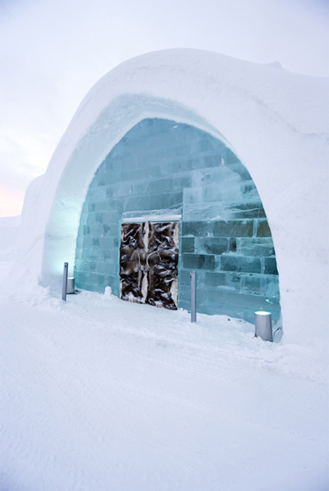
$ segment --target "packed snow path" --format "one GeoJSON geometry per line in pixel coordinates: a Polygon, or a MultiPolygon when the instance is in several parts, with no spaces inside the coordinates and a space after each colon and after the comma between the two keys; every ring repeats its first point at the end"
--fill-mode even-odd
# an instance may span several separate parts
{"type": "Polygon", "coordinates": [[[3,294],[1,307],[2,395],[2,438],[1,491],[258,491],[324,491],[328,489],[328,423],[325,369],[314,348],[263,342],[253,337],[253,325],[223,317],[198,316],[198,323],[192,326],[185,311],[172,312],[145,305],[130,304],[107,294],[84,293],[69,296],[66,304],[59,299],[52,298],[41,288],[22,300],[3,294]]]}

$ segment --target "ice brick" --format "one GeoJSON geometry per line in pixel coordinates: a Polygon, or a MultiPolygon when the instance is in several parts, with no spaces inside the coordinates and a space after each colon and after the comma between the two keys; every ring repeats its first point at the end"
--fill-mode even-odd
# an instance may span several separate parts
{"type": "Polygon", "coordinates": [[[228,251],[228,238],[217,238],[207,237],[205,238],[196,239],[196,244],[195,251],[199,253],[219,255],[223,253],[228,251]]]}
{"type": "Polygon", "coordinates": [[[260,258],[254,257],[248,257],[229,255],[221,255],[221,270],[226,271],[244,272],[251,273],[261,273],[261,262],[260,258]]]}
{"type": "Polygon", "coordinates": [[[259,220],[257,224],[257,237],[271,237],[271,233],[269,225],[267,220],[259,220]]]}
{"type": "Polygon", "coordinates": [[[215,237],[251,237],[253,234],[253,221],[251,220],[239,221],[229,221],[228,222],[222,221],[218,221],[214,222],[213,231],[215,237]]]}
{"type": "Polygon", "coordinates": [[[185,236],[204,237],[208,235],[212,232],[212,227],[213,229],[212,223],[199,221],[194,221],[196,222],[183,222],[182,225],[182,235],[185,236]]]}
{"type": "Polygon", "coordinates": [[[214,270],[215,268],[215,258],[213,255],[191,254],[184,254],[183,257],[183,264],[184,268],[193,269],[197,269],[214,270]]]}

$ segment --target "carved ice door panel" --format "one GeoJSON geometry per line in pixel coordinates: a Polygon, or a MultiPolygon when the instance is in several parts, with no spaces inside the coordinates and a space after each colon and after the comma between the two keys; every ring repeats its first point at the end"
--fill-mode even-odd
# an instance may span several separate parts
{"type": "Polygon", "coordinates": [[[149,304],[163,307],[173,310],[177,310],[178,262],[178,252],[179,226],[179,222],[172,222],[152,223],[149,224],[149,235],[147,261],[148,279],[148,293],[146,301],[149,304]]]}
{"type": "Polygon", "coordinates": [[[120,297],[125,300],[141,303],[145,303],[173,310],[177,310],[178,263],[179,222],[146,222],[142,224],[123,224],[121,234],[120,265],[120,297]]]}
{"type": "Polygon", "coordinates": [[[145,303],[146,295],[145,291],[143,295],[143,285],[144,273],[141,267],[145,255],[144,232],[144,224],[122,224],[121,235],[120,260],[120,298],[130,301],[141,303],[145,303]]]}

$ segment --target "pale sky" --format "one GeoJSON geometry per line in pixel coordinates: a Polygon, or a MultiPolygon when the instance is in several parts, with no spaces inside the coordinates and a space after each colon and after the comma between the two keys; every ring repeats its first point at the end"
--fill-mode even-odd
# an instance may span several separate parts
{"type": "Polygon", "coordinates": [[[195,48],[213,51],[257,63],[268,63],[279,61],[286,70],[308,75],[329,77],[329,0],[98,0],[0,0],[0,216],[20,215],[26,188],[31,181],[46,170],[49,160],[80,102],[90,88],[107,72],[123,61],[146,52],[169,48],[195,48]]]}

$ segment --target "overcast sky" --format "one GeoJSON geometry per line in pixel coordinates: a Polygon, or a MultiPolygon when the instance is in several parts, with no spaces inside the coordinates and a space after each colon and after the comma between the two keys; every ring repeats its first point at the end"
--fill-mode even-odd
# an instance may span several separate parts
{"type": "Polygon", "coordinates": [[[0,0],[0,217],[20,214],[26,188],[33,179],[45,171],[55,148],[83,97],[99,78],[118,64],[137,55],[160,49],[184,47],[210,50],[257,63],[280,61],[284,68],[291,71],[316,76],[329,76],[329,0],[95,0],[0,0]]]}

